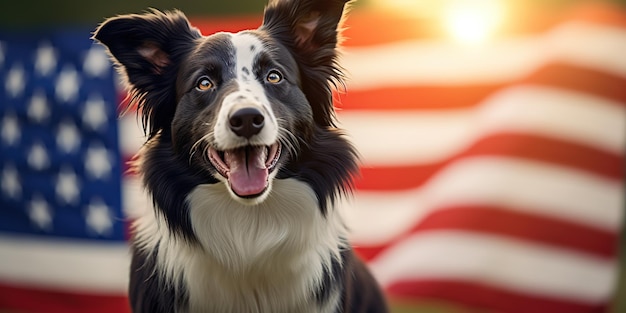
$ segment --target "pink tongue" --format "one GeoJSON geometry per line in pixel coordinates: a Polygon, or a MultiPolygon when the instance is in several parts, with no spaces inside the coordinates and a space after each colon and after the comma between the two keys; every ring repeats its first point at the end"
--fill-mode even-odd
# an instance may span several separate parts
{"type": "Polygon", "coordinates": [[[264,191],[267,185],[268,175],[268,170],[265,165],[266,159],[266,147],[247,147],[247,148],[225,151],[224,160],[229,167],[228,179],[232,190],[239,196],[249,196],[259,194],[264,191]]]}

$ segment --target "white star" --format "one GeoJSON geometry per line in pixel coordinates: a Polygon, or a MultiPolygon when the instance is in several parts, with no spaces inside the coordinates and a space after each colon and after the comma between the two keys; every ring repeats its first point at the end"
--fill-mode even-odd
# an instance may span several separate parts
{"type": "Polygon", "coordinates": [[[71,102],[75,100],[78,94],[80,83],[79,77],[77,71],[71,66],[67,65],[63,67],[63,68],[57,78],[55,88],[56,96],[59,101],[64,102],[71,102]]]}
{"type": "Polygon", "coordinates": [[[35,170],[42,170],[46,168],[50,165],[50,162],[47,151],[44,145],[41,142],[33,144],[30,149],[27,156],[27,161],[30,167],[35,170]]]}
{"type": "Polygon", "coordinates": [[[11,97],[15,98],[21,95],[24,89],[26,81],[26,74],[22,65],[18,63],[15,63],[8,72],[6,77],[5,84],[5,88],[7,92],[11,97]]]}
{"type": "Polygon", "coordinates": [[[40,123],[47,119],[50,114],[48,106],[47,98],[44,91],[41,89],[37,89],[34,93],[28,105],[27,112],[28,117],[32,120],[36,122],[40,123]]]}
{"type": "Polygon", "coordinates": [[[60,123],[56,136],[56,142],[59,150],[66,153],[70,153],[75,152],[78,148],[80,144],[81,139],[80,134],[75,125],[71,120],[66,120],[60,123]]]}
{"type": "Polygon", "coordinates": [[[93,44],[87,54],[84,61],[83,67],[83,71],[88,75],[92,77],[101,77],[105,76],[108,72],[110,65],[109,59],[104,50],[101,46],[93,44]]]}
{"type": "Polygon", "coordinates": [[[62,168],[57,178],[55,191],[60,204],[77,204],[79,197],[80,187],[78,179],[76,175],[70,167],[62,168]]]}
{"type": "Polygon", "coordinates": [[[16,168],[10,164],[6,164],[3,170],[1,182],[2,188],[3,193],[10,198],[17,199],[21,196],[22,188],[19,175],[16,168]]]}
{"type": "Polygon", "coordinates": [[[45,200],[41,195],[35,195],[28,205],[28,213],[31,220],[39,229],[43,230],[48,231],[52,230],[52,215],[51,208],[45,200]]]}
{"type": "Polygon", "coordinates": [[[17,116],[13,113],[7,112],[2,120],[2,126],[0,132],[0,136],[2,137],[2,141],[8,146],[15,145],[21,136],[21,132],[20,127],[17,116]]]}
{"type": "Polygon", "coordinates": [[[106,148],[100,145],[99,146],[95,146],[91,145],[88,149],[86,153],[85,160],[85,168],[88,174],[92,177],[96,179],[103,179],[109,176],[111,172],[112,168],[111,156],[106,148]]]}
{"type": "Polygon", "coordinates": [[[93,130],[102,130],[105,125],[106,127],[107,119],[106,105],[104,101],[101,97],[96,95],[92,95],[86,102],[82,117],[84,124],[88,126],[93,130]]]}
{"type": "Polygon", "coordinates": [[[41,44],[37,50],[35,58],[35,71],[41,76],[46,76],[51,73],[54,68],[56,67],[57,63],[57,59],[55,49],[48,43],[46,42],[41,44]]]}
{"type": "Polygon", "coordinates": [[[95,198],[90,200],[90,202],[86,210],[86,222],[89,229],[99,235],[103,236],[110,235],[112,231],[113,225],[113,217],[109,207],[99,198],[95,198]]]}

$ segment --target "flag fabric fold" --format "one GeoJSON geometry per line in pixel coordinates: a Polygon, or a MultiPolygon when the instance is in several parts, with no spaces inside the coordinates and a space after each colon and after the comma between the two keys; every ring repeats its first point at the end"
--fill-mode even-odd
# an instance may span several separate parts
{"type": "MultiPolygon", "coordinates": [[[[345,57],[353,84],[348,85],[348,93],[340,96],[340,118],[365,158],[354,201],[346,205],[346,214],[353,232],[352,240],[392,299],[403,299],[417,303],[428,300],[448,301],[468,308],[502,312],[605,312],[614,296],[618,273],[618,244],[624,220],[624,153],[626,149],[626,63],[620,52],[626,48],[626,15],[616,8],[588,6],[543,31],[500,40],[470,48],[440,41],[426,41],[408,37],[388,41],[346,47],[345,57]]],[[[358,35],[359,23],[350,26],[353,38],[358,35]]]]}

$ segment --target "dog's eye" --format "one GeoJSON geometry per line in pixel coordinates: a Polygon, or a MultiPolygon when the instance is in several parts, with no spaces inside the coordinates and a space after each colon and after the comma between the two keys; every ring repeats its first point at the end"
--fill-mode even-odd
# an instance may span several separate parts
{"type": "Polygon", "coordinates": [[[213,86],[213,84],[209,78],[205,76],[204,76],[200,78],[197,83],[196,88],[197,89],[201,91],[205,91],[211,89],[213,86]]]}
{"type": "Polygon", "coordinates": [[[276,70],[273,70],[269,72],[266,79],[269,83],[275,84],[280,82],[283,78],[282,74],[276,70]]]}

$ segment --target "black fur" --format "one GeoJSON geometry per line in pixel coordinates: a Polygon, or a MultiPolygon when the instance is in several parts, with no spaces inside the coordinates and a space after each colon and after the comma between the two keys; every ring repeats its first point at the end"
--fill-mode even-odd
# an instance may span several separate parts
{"type": "Polygon", "coordinates": [[[272,1],[265,10],[264,20],[260,30],[266,30],[270,35],[295,52],[296,59],[301,68],[302,89],[310,103],[316,103],[313,109],[315,122],[322,126],[335,126],[331,84],[336,87],[343,84],[344,77],[340,67],[337,62],[337,46],[339,39],[337,27],[342,18],[344,6],[350,0],[322,0],[318,1],[272,1]],[[319,17],[319,27],[311,32],[299,26],[306,22],[319,17]],[[304,15],[300,12],[309,12],[304,15]]]}
{"type": "Polygon", "coordinates": [[[190,26],[185,16],[179,12],[170,12],[166,14],[152,9],[151,14],[139,15],[126,15],[110,19],[100,26],[93,37],[105,45],[114,57],[119,69],[131,87],[131,103],[138,105],[138,110],[143,114],[142,119],[144,130],[151,137],[170,126],[176,107],[175,81],[178,75],[178,66],[183,58],[193,47],[192,42],[202,36],[198,30],[190,26]],[[158,62],[153,58],[147,58],[136,51],[143,48],[155,48],[167,58],[168,63],[158,62]]]}
{"type": "MultiPolygon", "coordinates": [[[[190,25],[182,12],[162,12],[153,10],[142,15],[126,15],[108,19],[95,31],[94,38],[106,46],[130,88],[132,103],[137,105],[148,140],[140,152],[137,168],[154,203],[156,214],[163,217],[172,236],[182,239],[180,243],[195,249],[203,249],[193,230],[187,198],[198,185],[219,183],[217,170],[207,159],[208,140],[202,140],[209,133],[206,121],[214,119],[217,105],[237,87],[232,66],[234,53],[225,33],[204,37],[190,25]],[[194,89],[199,74],[208,75],[217,87],[214,93],[197,93],[194,89]]],[[[260,80],[263,76],[259,69],[279,67],[286,78],[284,84],[266,87],[265,94],[279,118],[280,127],[292,135],[278,138],[283,147],[276,179],[294,178],[307,184],[315,193],[320,211],[326,215],[340,196],[349,192],[353,175],[358,171],[357,153],[336,127],[332,99],[332,86],[343,86],[343,76],[337,60],[338,29],[347,0],[274,0],[266,8],[263,25],[250,33],[259,38],[269,50],[261,52],[254,68],[242,68],[244,81],[253,76],[260,80]]],[[[340,304],[336,312],[386,312],[384,297],[370,273],[349,248],[341,251],[341,260],[333,260],[332,268],[325,270],[319,290],[312,290],[311,296],[319,303],[325,303],[335,295],[340,294],[340,304]]],[[[168,282],[157,267],[158,249],[147,251],[136,242],[133,249],[129,295],[133,312],[184,312],[190,299],[184,281],[168,282]]],[[[337,238],[337,246],[341,245],[344,238],[337,238]]],[[[258,49],[251,45],[250,51],[258,49]]]]}

